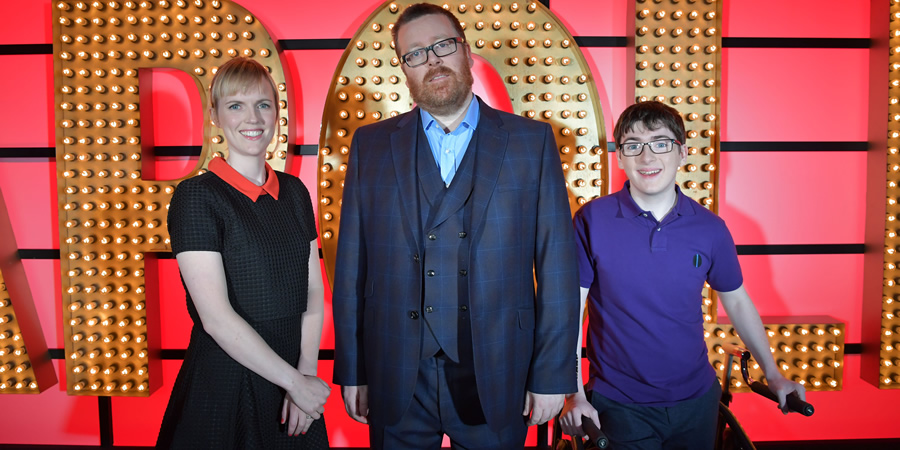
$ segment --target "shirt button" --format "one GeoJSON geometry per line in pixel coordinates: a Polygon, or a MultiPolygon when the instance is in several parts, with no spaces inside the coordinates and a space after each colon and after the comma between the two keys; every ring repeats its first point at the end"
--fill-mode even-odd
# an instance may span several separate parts
{"type": "Polygon", "coordinates": [[[435,275],[435,271],[433,270],[428,270],[426,273],[427,276],[430,277],[434,277],[435,275]]]}
{"type": "Polygon", "coordinates": [[[467,233],[463,231],[462,231],[458,233],[459,238],[465,238],[467,235],[467,233]]]}
{"type": "Polygon", "coordinates": [[[416,254],[413,256],[413,260],[416,262],[419,262],[420,258],[418,254],[416,254]]]}
{"type": "Polygon", "coordinates": [[[449,149],[447,149],[443,152],[445,152],[445,154],[450,154],[451,152],[451,150],[449,149]]]}
{"type": "Polygon", "coordinates": [[[648,215],[647,213],[643,213],[641,214],[643,217],[647,217],[648,215]]]}
{"type": "Polygon", "coordinates": [[[660,227],[655,230],[657,231],[661,231],[661,227],[660,227]]]}
{"type": "Polygon", "coordinates": [[[461,305],[459,308],[459,310],[464,312],[468,310],[467,305],[461,305]]]}
{"type": "Polygon", "coordinates": [[[437,238],[435,234],[429,234],[428,237],[429,240],[436,240],[436,238],[437,238]]]}
{"type": "Polygon", "coordinates": [[[419,315],[418,311],[412,310],[407,314],[409,314],[409,318],[414,320],[418,318],[419,316],[419,315]]]}
{"type": "Polygon", "coordinates": [[[466,276],[467,274],[467,270],[465,269],[462,269],[458,271],[461,276],[466,276]]]}
{"type": "Polygon", "coordinates": [[[433,307],[432,306],[428,306],[425,308],[425,312],[430,313],[434,312],[433,311],[433,307]]]}

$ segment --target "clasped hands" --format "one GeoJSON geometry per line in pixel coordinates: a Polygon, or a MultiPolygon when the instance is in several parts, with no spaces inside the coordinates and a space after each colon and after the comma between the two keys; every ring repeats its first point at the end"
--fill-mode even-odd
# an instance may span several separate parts
{"type": "Polygon", "coordinates": [[[287,389],[282,409],[281,422],[286,425],[286,432],[292,436],[306,433],[313,422],[319,419],[324,411],[324,405],[331,390],[330,386],[326,382],[314,375],[307,375],[297,371],[292,386],[287,389]]]}

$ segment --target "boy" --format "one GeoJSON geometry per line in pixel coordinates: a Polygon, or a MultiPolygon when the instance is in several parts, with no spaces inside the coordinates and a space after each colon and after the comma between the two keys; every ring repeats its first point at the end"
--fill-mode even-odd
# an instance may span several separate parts
{"type": "Polygon", "coordinates": [[[745,289],[734,243],[724,221],[682,193],[675,182],[678,168],[686,163],[685,126],[677,110],[658,102],[635,103],[624,111],[614,129],[617,162],[628,178],[623,190],[584,205],[574,217],[578,250],[582,309],[587,301],[589,318],[588,345],[590,402],[581,386],[577,394],[568,395],[560,420],[563,432],[582,437],[581,416],[587,416],[604,429],[615,449],[712,448],[721,389],[708,359],[701,310],[701,291],[706,281],[715,289],[738,333],[765,372],[769,386],[778,396],[781,409],[786,412],[785,396],[793,392],[805,399],[804,387],[783,377],[774,362],[759,315],[745,289]]]}

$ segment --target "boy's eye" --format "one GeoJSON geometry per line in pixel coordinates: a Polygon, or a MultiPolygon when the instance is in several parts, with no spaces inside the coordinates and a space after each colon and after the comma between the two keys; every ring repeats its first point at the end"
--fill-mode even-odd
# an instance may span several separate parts
{"type": "Polygon", "coordinates": [[[232,105],[228,105],[228,109],[235,110],[240,108],[240,105],[236,104],[230,104],[232,105]]]}

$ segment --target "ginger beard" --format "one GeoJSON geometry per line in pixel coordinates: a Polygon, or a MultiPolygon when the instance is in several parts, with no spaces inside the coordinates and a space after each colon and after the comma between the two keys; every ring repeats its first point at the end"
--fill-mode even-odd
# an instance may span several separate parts
{"type": "Polygon", "coordinates": [[[414,80],[410,76],[408,85],[413,101],[423,109],[432,114],[447,114],[460,109],[469,98],[474,81],[471,71],[471,65],[467,57],[465,58],[458,73],[443,64],[428,70],[421,80],[414,80]],[[436,83],[430,83],[433,78],[445,74],[445,79],[436,83]]]}

